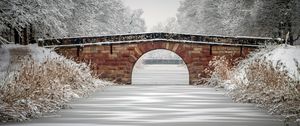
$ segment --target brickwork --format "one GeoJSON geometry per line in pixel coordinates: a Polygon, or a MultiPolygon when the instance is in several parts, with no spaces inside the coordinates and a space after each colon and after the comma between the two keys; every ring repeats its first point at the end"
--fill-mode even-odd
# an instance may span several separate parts
{"type": "Polygon", "coordinates": [[[204,70],[208,65],[209,61],[215,56],[219,56],[226,55],[234,59],[237,58],[246,56],[251,51],[256,48],[248,46],[246,47],[240,46],[218,45],[176,42],[160,40],[155,41],[146,41],[139,43],[107,44],[109,45],[87,45],[79,47],[65,47],[57,48],[57,52],[68,57],[72,57],[79,60],[84,62],[91,63],[91,66],[95,73],[97,73],[101,78],[123,84],[131,84],[131,80],[132,72],[134,66],[138,59],[144,54],[152,50],[159,49],[164,49],[169,50],[175,53],[181,57],[187,66],[189,73],[190,85],[197,81],[201,77],[207,76],[204,74],[204,70]]]}

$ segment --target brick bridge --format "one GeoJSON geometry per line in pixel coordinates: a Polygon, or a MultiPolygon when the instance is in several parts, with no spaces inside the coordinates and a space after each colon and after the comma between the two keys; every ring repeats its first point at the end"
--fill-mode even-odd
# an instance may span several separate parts
{"type": "Polygon", "coordinates": [[[99,74],[101,78],[123,84],[131,84],[132,71],[137,60],[144,54],[152,50],[159,49],[164,49],[172,51],[181,57],[187,66],[189,73],[189,80],[191,85],[198,80],[200,75],[205,77],[204,70],[208,65],[209,61],[215,56],[221,56],[225,55],[233,59],[246,56],[251,51],[269,42],[275,42],[277,41],[270,38],[240,37],[208,36],[204,35],[175,34],[171,33],[143,33],[141,34],[113,35],[109,36],[83,37],[71,38],[53,39],[43,40],[39,42],[39,46],[51,47],[55,47],[57,52],[67,57],[71,57],[84,62],[91,63],[91,67],[94,72],[99,74]]]}

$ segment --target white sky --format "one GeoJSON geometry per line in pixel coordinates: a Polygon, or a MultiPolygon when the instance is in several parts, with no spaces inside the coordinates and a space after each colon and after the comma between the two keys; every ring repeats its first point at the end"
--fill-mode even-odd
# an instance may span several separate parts
{"type": "Polygon", "coordinates": [[[123,0],[126,6],[128,6],[133,9],[143,9],[144,13],[142,16],[145,20],[147,28],[147,30],[149,30],[155,25],[160,22],[163,22],[170,17],[176,17],[177,10],[179,7],[180,1],[182,0],[123,0]]]}

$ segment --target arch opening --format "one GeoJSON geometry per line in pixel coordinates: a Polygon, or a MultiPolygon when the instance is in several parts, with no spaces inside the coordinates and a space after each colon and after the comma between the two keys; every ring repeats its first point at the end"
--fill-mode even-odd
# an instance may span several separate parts
{"type": "Polygon", "coordinates": [[[134,66],[132,71],[131,80],[133,85],[173,85],[189,85],[189,73],[188,68],[184,61],[180,56],[173,52],[165,49],[155,49],[144,54],[137,60],[134,66]]]}

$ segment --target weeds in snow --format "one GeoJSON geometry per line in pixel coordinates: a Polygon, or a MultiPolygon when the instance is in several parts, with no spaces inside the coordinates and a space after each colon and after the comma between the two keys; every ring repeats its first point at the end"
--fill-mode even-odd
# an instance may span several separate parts
{"type": "Polygon", "coordinates": [[[5,121],[11,121],[15,120],[20,121],[31,118],[39,117],[44,113],[54,112],[59,109],[63,107],[70,99],[79,97],[84,96],[89,92],[95,90],[99,86],[103,86],[103,82],[100,82],[94,78],[91,74],[89,66],[82,64],[76,64],[76,63],[61,57],[55,58],[47,58],[45,62],[40,63],[35,61],[32,58],[28,57],[23,59],[23,61],[18,72],[16,72],[9,76],[4,83],[0,88],[0,120],[5,121]]]}
{"type": "Polygon", "coordinates": [[[224,83],[224,80],[228,80],[231,75],[231,70],[232,66],[231,62],[236,62],[231,60],[230,60],[224,56],[216,56],[218,57],[214,57],[209,63],[209,67],[205,69],[205,73],[210,76],[208,77],[210,78],[203,78],[202,82],[203,82],[207,85],[216,87],[222,87],[222,85],[219,85],[224,83]]]}
{"type": "MultiPolygon", "coordinates": [[[[254,103],[261,105],[263,107],[268,109],[270,113],[277,114],[288,115],[289,117],[293,115],[295,119],[300,117],[300,108],[300,94],[298,89],[299,83],[295,81],[289,77],[287,71],[281,69],[283,64],[278,61],[276,66],[273,65],[272,62],[268,61],[265,59],[256,59],[255,61],[249,64],[248,69],[246,69],[246,78],[248,81],[248,83],[236,83],[237,88],[230,93],[234,100],[241,102],[254,103]]],[[[237,82],[242,82],[240,81],[234,81],[237,82]]]]}
{"type": "MultiPolygon", "coordinates": [[[[300,118],[300,90],[299,77],[291,77],[284,64],[280,60],[276,62],[268,60],[265,55],[275,49],[272,47],[261,50],[250,55],[247,59],[243,60],[235,67],[230,67],[229,62],[225,57],[218,58],[214,58],[209,65],[215,69],[210,69],[211,76],[208,80],[206,84],[219,87],[227,84],[225,83],[230,83],[235,87],[231,90],[229,90],[229,94],[234,100],[238,102],[253,103],[257,104],[262,107],[267,109],[271,113],[276,114],[280,114],[286,117],[286,119],[295,121],[300,118]]],[[[298,73],[294,75],[300,75],[300,66],[298,61],[294,59],[295,65],[296,63],[298,73]]]]}

